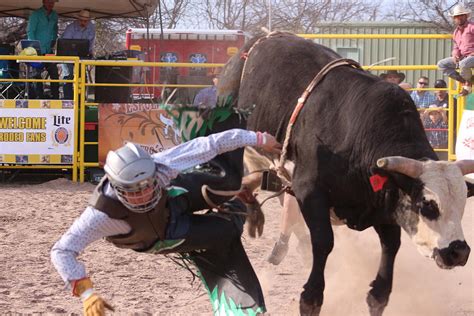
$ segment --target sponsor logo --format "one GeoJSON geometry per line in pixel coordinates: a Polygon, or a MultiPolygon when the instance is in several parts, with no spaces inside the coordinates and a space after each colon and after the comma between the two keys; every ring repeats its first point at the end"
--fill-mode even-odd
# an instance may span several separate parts
{"type": "Polygon", "coordinates": [[[58,144],[62,144],[60,145],[67,143],[69,139],[69,133],[67,129],[63,127],[58,127],[54,132],[54,141],[58,144]]]}

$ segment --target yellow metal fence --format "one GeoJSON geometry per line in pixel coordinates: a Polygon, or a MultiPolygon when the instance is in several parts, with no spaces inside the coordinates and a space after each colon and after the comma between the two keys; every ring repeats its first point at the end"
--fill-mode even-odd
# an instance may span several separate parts
{"type": "MultiPolygon", "coordinates": [[[[86,141],[85,134],[85,120],[86,106],[97,106],[98,103],[87,101],[87,87],[139,87],[182,88],[194,88],[205,87],[205,85],[155,84],[138,84],[96,83],[86,81],[86,70],[92,67],[101,66],[112,67],[116,66],[133,67],[197,67],[192,63],[159,63],[135,61],[93,61],[85,60],[81,61],[76,57],[12,56],[0,56],[0,60],[15,60],[19,62],[34,62],[32,61],[61,63],[68,62],[74,64],[74,74],[80,74],[75,76],[73,80],[25,79],[0,79],[0,82],[53,82],[72,83],[74,87],[74,95],[75,131],[80,131],[75,138],[73,161],[71,165],[11,165],[0,164],[0,168],[63,169],[72,169],[72,177],[74,181],[84,182],[86,167],[99,167],[99,162],[85,162],[86,146],[98,146],[98,141],[86,141]]],[[[450,35],[430,34],[302,34],[301,36],[307,38],[413,38],[437,38],[444,39],[450,35]]],[[[436,149],[436,151],[443,151],[448,153],[448,159],[455,159],[454,149],[455,135],[455,128],[458,129],[464,105],[465,97],[457,98],[457,109],[456,122],[454,115],[449,115],[448,130],[448,149],[436,149]]],[[[419,70],[437,70],[436,65],[399,65],[395,66],[372,66],[369,70],[396,70],[400,71],[419,70]]],[[[453,97],[457,92],[454,81],[449,80],[448,84],[449,104],[447,111],[452,114],[455,110],[453,97]]],[[[223,67],[223,64],[198,64],[203,68],[216,68],[223,67]]],[[[423,89],[427,90],[440,90],[438,89],[423,89]]],[[[368,65],[363,67],[367,69],[368,65]]]]}
{"type": "MultiPolygon", "coordinates": [[[[74,132],[73,151],[72,160],[72,164],[55,164],[54,162],[50,164],[24,164],[0,163],[0,169],[71,169],[73,182],[78,180],[78,158],[78,138],[76,133],[74,132]]],[[[77,57],[40,56],[17,56],[7,55],[5,56],[0,56],[0,60],[14,60],[15,62],[27,65],[31,63],[54,63],[58,64],[65,63],[72,63],[74,66],[74,73],[78,73],[79,67],[79,58],[77,57]]],[[[0,83],[23,83],[27,85],[30,83],[37,83],[41,82],[46,83],[71,83],[75,90],[73,99],[74,107],[74,117],[77,118],[79,109],[77,105],[79,98],[78,84],[80,79],[77,75],[74,80],[44,79],[10,78],[0,78],[0,83]]],[[[79,122],[75,118],[74,123],[74,131],[77,131],[79,122]]],[[[26,73],[29,71],[27,67],[26,73]]]]}

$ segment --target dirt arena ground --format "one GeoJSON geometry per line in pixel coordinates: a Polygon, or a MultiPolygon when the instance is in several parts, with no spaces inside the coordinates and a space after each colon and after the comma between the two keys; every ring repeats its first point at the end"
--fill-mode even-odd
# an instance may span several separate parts
{"type": "MultiPolygon", "coordinates": [[[[82,312],[81,302],[64,290],[64,285],[50,262],[49,251],[53,244],[82,211],[94,186],[90,184],[75,184],[63,178],[38,185],[0,185],[0,313],[59,314],[76,315],[82,312]]],[[[192,275],[165,257],[142,254],[117,249],[101,241],[88,248],[81,258],[86,264],[97,289],[116,309],[116,315],[211,315],[211,307],[204,289],[197,280],[191,285],[192,275]]],[[[447,271],[438,269],[433,261],[420,256],[405,234],[397,260],[392,297],[384,315],[391,316],[440,315],[461,316],[474,315],[474,253],[465,267],[447,271]]],[[[376,272],[380,250],[375,233],[370,229],[361,233],[351,231],[343,227],[336,227],[335,232],[335,248],[329,259],[326,274],[325,301],[321,315],[368,315],[365,298],[370,283],[376,272]]],[[[297,315],[299,294],[310,270],[293,247],[281,265],[273,267],[265,261],[279,233],[278,226],[280,211],[278,202],[274,200],[265,204],[266,224],[263,238],[255,239],[244,236],[244,243],[264,289],[269,315],[297,315]]],[[[463,221],[464,232],[467,242],[474,248],[474,199],[469,199],[463,221]]],[[[296,245],[294,237],[290,244],[296,245]]]]}

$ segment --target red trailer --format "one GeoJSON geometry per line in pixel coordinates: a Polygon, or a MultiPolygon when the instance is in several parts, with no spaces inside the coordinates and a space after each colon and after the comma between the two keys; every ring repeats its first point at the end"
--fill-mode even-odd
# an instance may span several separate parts
{"type": "MultiPolygon", "coordinates": [[[[164,29],[162,40],[160,29],[149,29],[147,34],[147,30],[143,28],[132,28],[126,32],[126,49],[131,50],[149,51],[147,61],[177,63],[196,63],[196,67],[189,68],[161,67],[156,67],[145,73],[142,80],[146,83],[193,84],[210,84],[215,69],[199,67],[201,63],[224,63],[242,47],[246,39],[245,32],[237,30],[192,30],[164,29]]],[[[157,88],[135,89],[134,98],[158,98],[161,94],[161,89],[157,88]]],[[[187,89],[179,88],[176,98],[185,103],[191,103],[197,89],[187,89]]]]}

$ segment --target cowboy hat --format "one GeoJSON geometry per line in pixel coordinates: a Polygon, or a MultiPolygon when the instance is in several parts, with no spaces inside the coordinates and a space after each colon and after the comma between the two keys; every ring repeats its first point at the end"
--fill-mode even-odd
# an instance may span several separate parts
{"type": "Polygon", "coordinates": [[[36,56],[38,55],[36,49],[32,47],[26,47],[18,54],[21,56],[36,56]]]}
{"type": "Polygon", "coordinates": [[[425,110],[425,113],[428,115],[432,113],[437,112],[437,113],[442,115],[442,113],[444,110],[439,107],[435,106],[431,105],[433,106],[431,106],[425,110]]]}
{"type": "Polygon", "coordinates": [[[78,19],[85,20],[89,20],[91,19],[90,14],[91,13],[87,10],[81,10],[77,15],[76,13],[76,18],[78,19]]]}
{"type": "Polygon", "coordinates": [[[450,16],[454,17],[456,16],[465,15],[469,15],[471,14],[471,10],[467,8],[465,8],[462,4],[459,4],[455,5],[451,13],[450,12],[450,16]]]}
{"type": "Polygon", "coordinates": [[[402,82],[405,78],[405,74],[397,71],[395,70],[389,70],[385,73],[380,74],[380,77],[384,80],[389,75],[397,75],[395,76],[399,77],[399,81],[402,82]]]}

